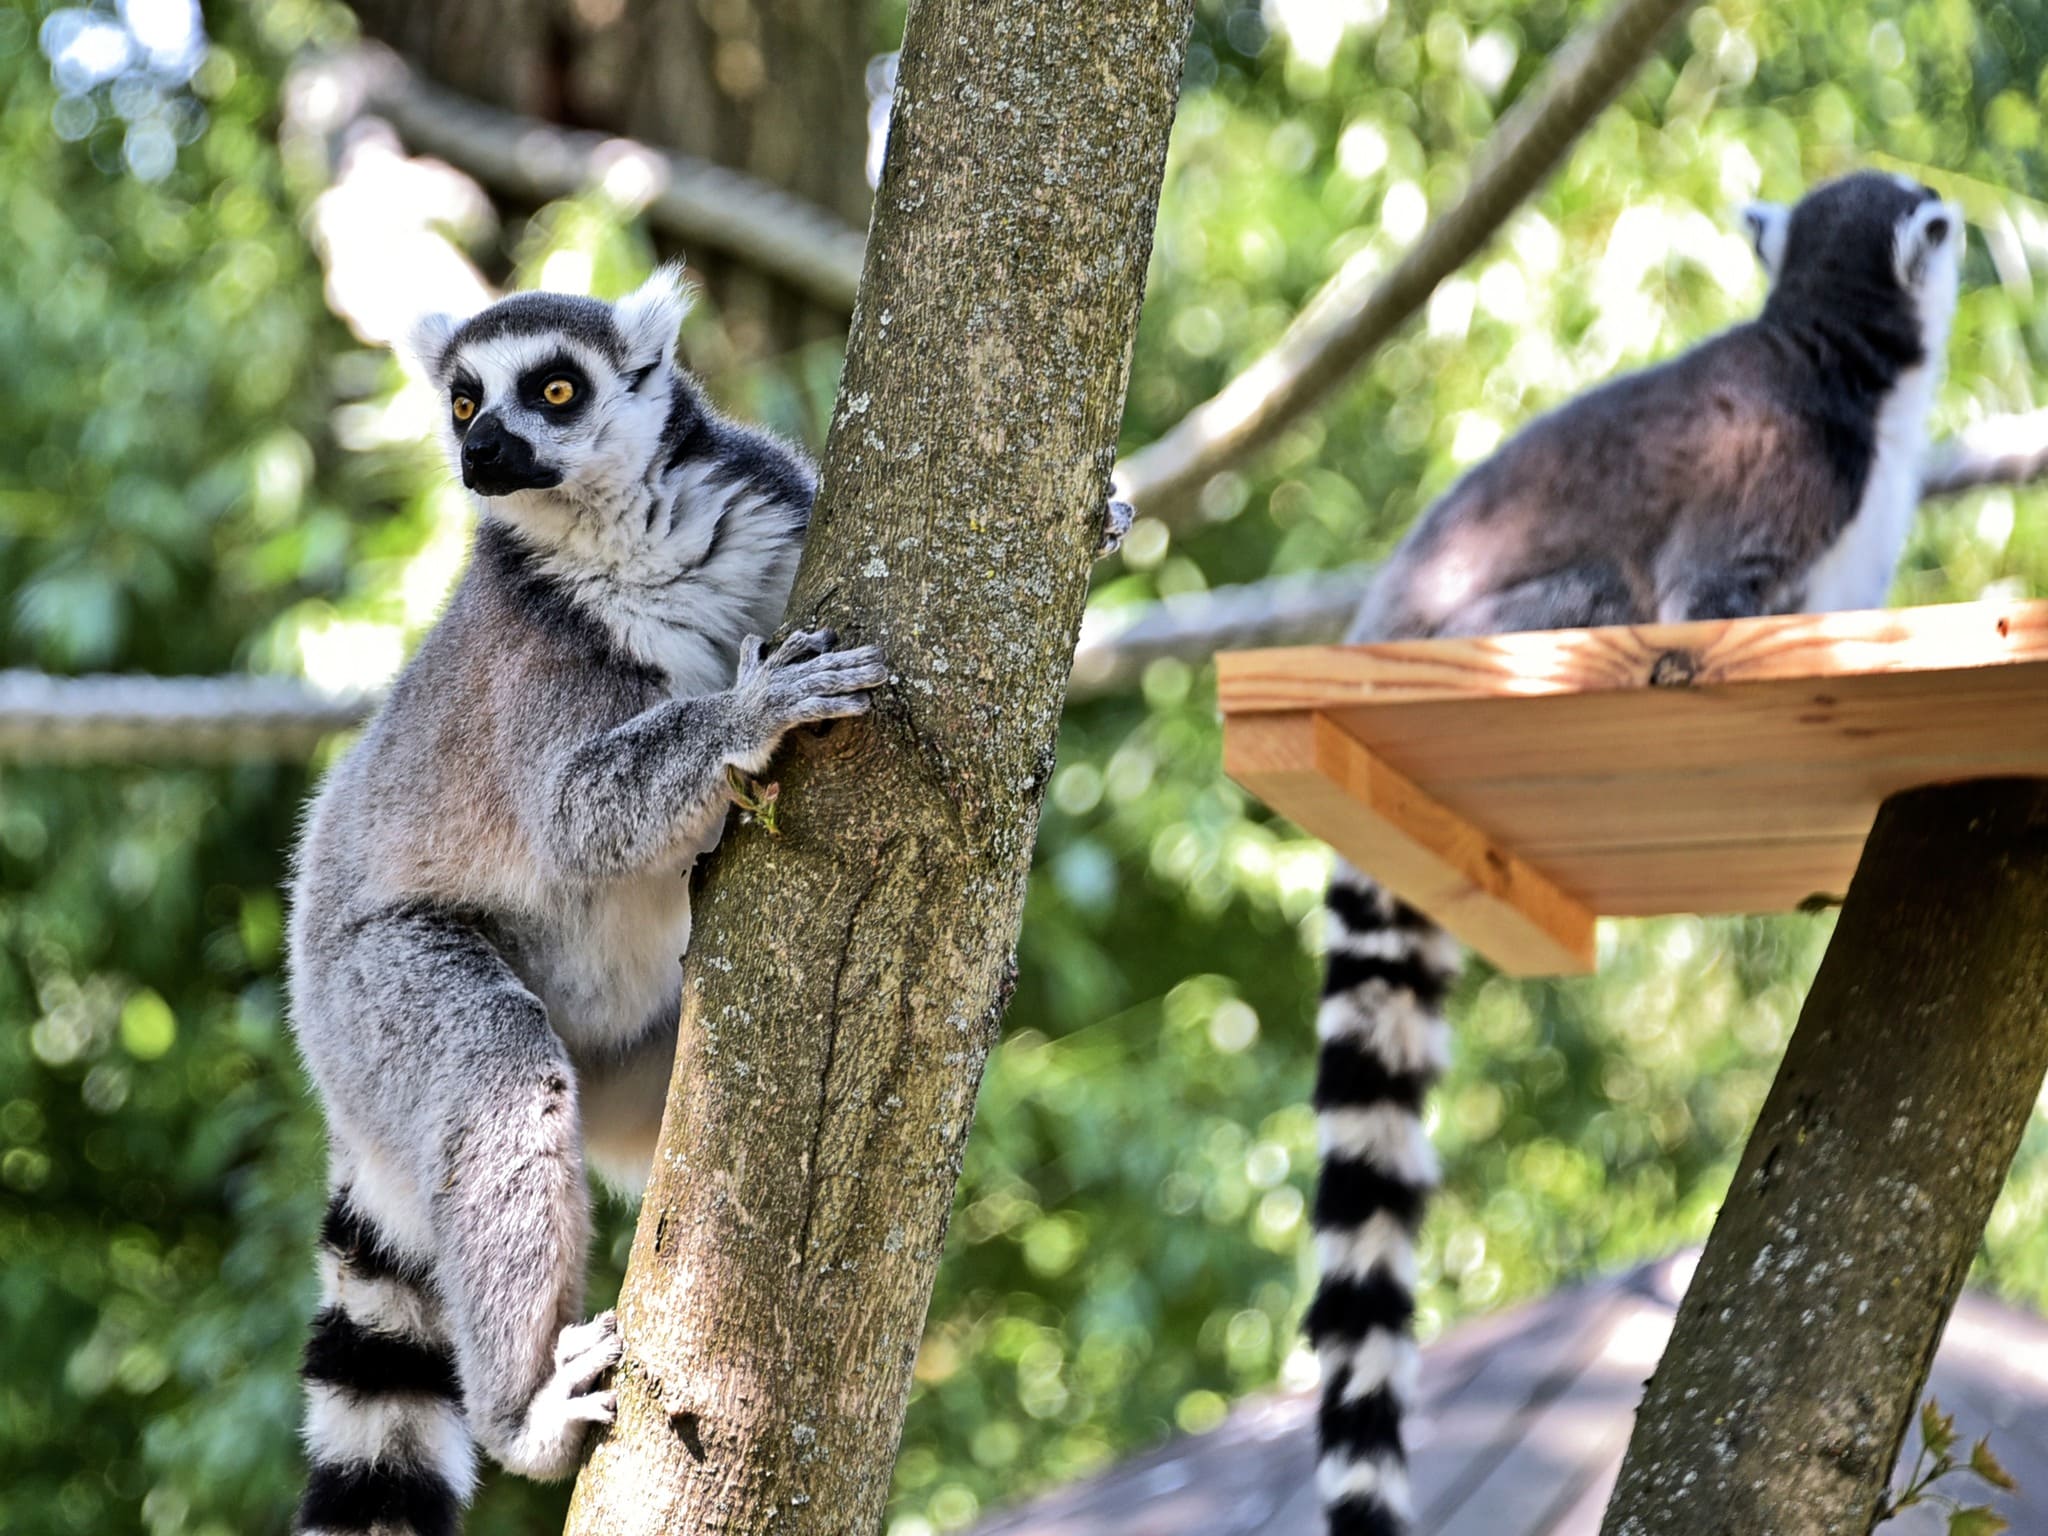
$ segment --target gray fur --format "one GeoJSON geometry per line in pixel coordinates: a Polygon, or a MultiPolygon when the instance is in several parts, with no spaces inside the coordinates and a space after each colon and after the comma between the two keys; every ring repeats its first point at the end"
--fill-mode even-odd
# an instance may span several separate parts
{"type": "Polygon", "coordinates": [[[1774,282],[1763,314],[1666,363],[1589,392],[1530,424],[1432,506],[1382,570],[1352,636],[1393,639],[1882,604],[1916,498],[1931,393],[1940,373],[1955,296],[1961,219],[1924,187],[1868,172],[1820,187],[1790,211],[1752,204],[1744,219],[1774,282]],[[1845,569],[1817,594],[1807,589],[1832,552],[1845,569]]]}
{"type": "MultiPolygon", "coordinates": [[[[796,451],[713,413],[673,356],[681,299],[667,273],[616,306],[546,294],[511,298],[465,323],[423,322],[412,346],[447,407],[457,387],[474,393],[469,423],[445,417],[452,460],[480,422],[518,442],[524,487],[482,500],[476,551],[454,597],[359,743],[331,773],[307,819],[292,896],[290,1001],[299,1044],[328,1116],[336,1206],[330,1221],[326,1327],[371,1326],[415,1349],[414,1378],[452,1356],[468,1433],[508,1469],[549,1479],[573,1470],[589,1424],[609,1422],[613,1398],[597,1384],[619,1352],[615,1320],[579,1321],[589,1219],[584,1164],[629,1190],[644,1182],[673,1056],[692,864],[722,832],[728,767],[758,773],[793,726],[861,714],[886,672],[874,649],[833,651],[830,633],[798,634],[769,653],[757,638],[779,623],[799,553],[816,477],[796,451]],[[580,409],[551,414],[520,380],[558,356],[575,366],[580,409]],[[383,1287],[376,1317],[355,1317],[347,1285],[383,1287]]],[[[432,1530],[432,1480],[466,1498],[461,1469],[411,1430],[366,1453],[373,1415],[419,1385],[398,1371],[324,1397],[307,1430],[315,1474],[301,1528],[361,1529],[355,1478],[426,1501],[402,1530],[432,1530]]]]}

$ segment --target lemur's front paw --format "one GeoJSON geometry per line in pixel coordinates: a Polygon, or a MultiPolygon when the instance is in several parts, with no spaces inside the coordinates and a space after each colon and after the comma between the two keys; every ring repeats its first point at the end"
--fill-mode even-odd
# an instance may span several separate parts
{"type": "Polygon", "coordinates": [[[1116,552],[1129,532],[1135,517],[1135,510],[1129,502],[1113,499],[1106,504],[1101,536],[1096,552],[1096,559],[1105,558],[1116,552]]]}
{"type": "Polygon", "coordinates": [[[887,680],[887,668],[877,647],[861,647],[844,651],[831,650],[837,635],[827,629],[793,634],[772,653],[762,656],[763,642],[752,637],[743,648],[736,690],[755,696],[769,730],[777,734],[798,725],[860,715],[869,709],[869,693],[887,680]]]}
{"type": "Polygon", "coordinates": [[[590,1426],[612,1424],[617,1412],[617,1393],[612,1390],[594,1390],[598,1381],[621,1359],[622,1345],[616,1313],[607,1311],[585,1323],[563,1328],[554,1351],[555,1371],[530,1402],[519,1438],[501,1459],[510,1470],[538,1480],[559,1479],[575,1471],[590,1426]]]}

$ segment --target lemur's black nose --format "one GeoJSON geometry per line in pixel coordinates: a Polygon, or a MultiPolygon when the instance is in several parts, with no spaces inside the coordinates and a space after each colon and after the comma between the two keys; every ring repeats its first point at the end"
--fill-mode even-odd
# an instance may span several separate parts
{"type": "Polygon", "coordinates": [[[504,461],[509,444],[513,440],[496,417],[487,415],[472,426],[464,438],[461,455],[462,465],[466,476],[471,470],[497,466],[504,461]]]}
{"type": "Polygon", "coordinates": [[[474,422],[462,440],[461,467],[464,486],[484,496],[500,496],[519,490],[543,488],[559,483],[559,474],[540,468],[532,445],[523,438],[507,430],[495,414],[487,414],[474,422]]]}

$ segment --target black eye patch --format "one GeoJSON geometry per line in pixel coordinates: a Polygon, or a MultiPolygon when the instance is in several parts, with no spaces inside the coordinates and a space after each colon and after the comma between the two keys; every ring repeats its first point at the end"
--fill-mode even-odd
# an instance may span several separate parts
{"type": "Polygon", "coordinates": [[[587,374],[573,359],[565,355],[559,355],[523,372],[516,384],[517,395],[523,407],[559,420],[573,419],[586,408],[593,394],[587,374]],[[560,385],[568,385],[569,393],[566,398],[560,398],[560,385]],[[550,398],[551,388],[556,398],[550,398]]]}

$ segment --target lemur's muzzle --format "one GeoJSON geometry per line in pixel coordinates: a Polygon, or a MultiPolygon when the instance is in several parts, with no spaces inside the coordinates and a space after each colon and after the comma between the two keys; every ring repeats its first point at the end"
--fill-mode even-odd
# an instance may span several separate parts
{"type": "Polygon", "coordinates": [[[549,488],[561,482],[558,470],[539,464],[530,442],[506,430],[496,415],[487,413],[473,424],[463,440],[461,455],[462,478],[466,487],[484,497],[497,497],[524,490],[549,488]]]}

